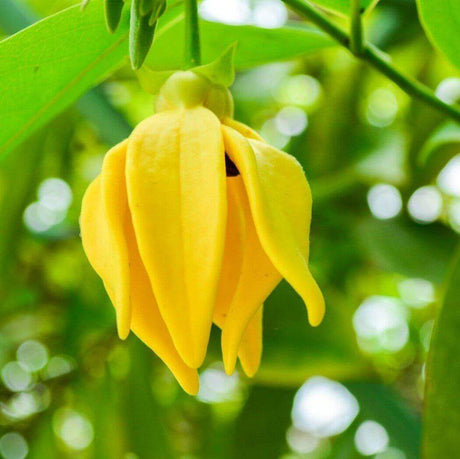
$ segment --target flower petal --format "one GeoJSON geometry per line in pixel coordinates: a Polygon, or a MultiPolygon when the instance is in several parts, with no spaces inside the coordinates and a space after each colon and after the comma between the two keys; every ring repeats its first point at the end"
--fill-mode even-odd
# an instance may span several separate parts
{"type": "Polygon", "coordinates": [[[131,327],[136,335],[143,341],[161,358],[174,374],[185,391],[191,394],[197,394],[199,382],[197,372],[185,365],[176,350],[156,304],[147,274],[141,262],[127,205],[125,180],[119,178],[124,172],[126,148],[124,149],[112,149],[108,154],[112,156],[109,161],[115,160],[115,156],[120,162],[119,167],[110,169],[113,176],[109,181],[120,185],[118,192],[112,196],[112,204],[119,212],[112,214],[111,226],[109,227],[108,209],[104,206],[105,202],[102,185],[106,169],[89,187],[83,200],[80,223],[83,245],[89,260],[95,270],[103,280],[111,301],[118,307],[116,293],[121,283],[130,293],[131,327]],[[126,265],[122,268],[114,263],[114,255],[122,246],[122,252],[128,254],[126,265]],[[117,242],[111,230],[118,225],[117,242]]]}
{"type": "Polygon", "coordinates": [[[225,171],[225,160],[220,123],[213,113],[201,106],[191,109],[162,112],[141,123],[130,137],[127,166],[128,197],[140,253],[152,284],[159,307],[179,354],[189,366],[196,368],[203,362],[206,353],[222,260],[225,238],[226,204],[225,171]]]}
{"type": "Polygon", "coordinates": [[[223,123],[225,125],[235,130],[243,136],[249,139],[258,140],[264,143],[264,139],[254,130],[248,126],[231,118],[226,118],[223,123]]]}
{"type": "Polygon", "coordinates": [[[309,232],[312,202],[311,193],[302,168],[295,158],[264,143],[254,140],[248,140],[231,128],[223,126],[226,151],[241,173],[246,187],[254,221],[261,243],[266,253],[281,274],[301,296],[307,306],[310,324],[314,326],[318,325],[324,316],[325,306],[322,294],[308,268],[309,242],[309,232]]]}
{"type": "MultiPolygon", "coordinates": [[[[118,156],[126,154],[127,142],[126,141],[117,145],[108,152],[104,161],[102,174],[91,184],[86,193],[82,205],[81,224],[83,244],[86,253],[95,270],[102,278],[105,284],[113,293],[113,303],[116,310],[118,331],[120,338],[125,339],[129,333],[131,310],[129,294],[129,272],[127,248],[124,239],[122,225],[119,221],[124,221],[127,210],[126,192],[120,192],[117,186],[112,186],[116,180],[117,160],[118,156]],[[106,192],[115,191],[114,201],[125,202],[119,207],[115,206],[109,197],[106,198],[106,192]]],[[[123,168],[124,158],[121,163],[123,168]]]]}
{"type": "Polygon", "coordinates": [[[252,377],[255,375],[259,368],[262,356],[263,342],[262,330],[263,306],[260,306],[250,321],[244,333],[240,346],[238,355],[243,369],[247,376],[252,377]]]}
{"type": "Polygon", "coordinates": [[[235,257],[232,251],[241,251],[240,269],[232,268],[240,273],[233,293],[227,299],[219,296],[216,311],[226,310],[226,314],[222,334],[222,347],[224,364],[227,373],[231,374],[234,370],[238,352],[244,369],[249,375],[254,374],[257,370],[262,349],[262,327],[261,316],[253,318],[258,310],[262,313],[261,305],[280,281],[281,276],[265,253],[260,243],[252,217],[246,192],[242,178],[238,176],[227,180],[228,185],[229,221],[228,227],[235,232],[240,231],[241,235],[238,241],[233,241],[234,248],[228,243],[224,258],[221,283],[227,283],[231,276],[224,277],[228,270],[228,260],[235,257]],[[236,214],[241,221],[240,225],[232,224],[236,214]],[[232,212],[232,208],[238,210],[232,212]]]}
{"type": "MultiPolygon", "coordinates": [[[[240,283],[242,283],[242,289],[246,282],[245,277],[250,273],[246,272],[242,277],[243,265],[248,254],[247,247],[248,232],[255,232],[250,214],[246,211],[250,208],[241,201],[247,200],[241,178],[237,177],[227,178],[227,208],[228,206],[226,237],[224,256],[213,320],[216,325],[223,329],[234,297],[240,283]]],[[[241,331],[243,338],[239,347],[238,354],[243,368],[247,375],[251,377],[255,374],[260,363],[262,351],[262,308],[259,308],[260,313],[245,322],[241,331]]],[[[266,258],[262,251],[262,257],[266,258]]]]}
{"type": "Polygon", "coordinates": [[[111,267],[114,278],[110,281],[114,294],[114,303],[116,311],[118,334],[121,339],[125,339],[129,334],[131,318],[130,284],[129,271],[129,259],[124,226],[125,222],[130,221],[125,182],[125,160],[127,148],[127,141],[124,141],[109,151],[105,156],[101,176],[101,187],[105,218],[105,222],[108,228],[107,235],[110,239],[109,245],[111,249],[107,254],[109,258],[107,262],[111,267]]]}

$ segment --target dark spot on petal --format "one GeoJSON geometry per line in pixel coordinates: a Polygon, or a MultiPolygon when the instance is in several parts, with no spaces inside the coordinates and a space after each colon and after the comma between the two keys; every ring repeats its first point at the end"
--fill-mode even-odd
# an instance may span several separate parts
{"type": "Polygon", "coordinates": [[[226,153],[225,156],[226,175],[228,177],[234,177],[239,175],[240,174],[238,169],[231,159],[229,157],[226,153]]]}

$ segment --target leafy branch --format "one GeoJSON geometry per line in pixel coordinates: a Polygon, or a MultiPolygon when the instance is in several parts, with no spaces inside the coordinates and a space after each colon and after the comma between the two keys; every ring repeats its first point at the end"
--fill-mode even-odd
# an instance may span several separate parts
{"type": "Polygon", "coordinates": [[[283,0],[283,2],[289,6],[298,14],[303,18],[309,20],[325,32],[342,46],[348,49],[358,58],[366,62],[377,70],[391,80],[409,95],[421,101],[448,116],[458,122],[460,122],[460,109],[456,106],[447,104],[438,98],[428,87],[416,80],[402,73],[394,67],[387,57],[383,57],[384,53],[371,44],[362,41],[361,22],[359,4],[359,0],[353,0],[352,5],[352,21],[351,34],[349,35],[328,18],[328,17],[316,8],[303,0],[283,0]]]}

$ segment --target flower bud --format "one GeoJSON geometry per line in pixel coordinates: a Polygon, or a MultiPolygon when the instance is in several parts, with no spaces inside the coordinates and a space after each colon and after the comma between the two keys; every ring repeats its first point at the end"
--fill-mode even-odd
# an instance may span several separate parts
{"type": "Polygon", "coordinates": [[[223,86],[214,84],[206,78],[191,71],[179,71],[170,76],[161,89],[156,104],[156,108],[157,112],[182,108],[192,108],[201,105],[210,110],[220,119],[224,119],[232,116],[233,112],[233,100],[228,89],[223,86]]]}

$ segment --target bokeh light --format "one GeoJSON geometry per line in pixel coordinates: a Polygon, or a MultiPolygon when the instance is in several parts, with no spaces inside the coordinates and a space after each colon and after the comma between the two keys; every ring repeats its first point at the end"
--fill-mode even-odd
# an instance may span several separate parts
{"type": "Polygon", "coordinates": [[[398,112],[398,101],[393,91],[387,88],[380,88],[375,90],[369,95],[366,114],[367,120],[371,125],[378,127],[386,127],[392,124],[398,112]]]}
{"type": "Polygon", "coordinates": [[[10,432],[3,435],[0,439],[0,453],[4,459],[24,459],[28,454],[29,450],[28,445],[26,441],[23,436],[16,432],[10,432]]]}
{"type": "Polygon", "coordinates": [[[317,376],[309,379],[299,390],[296,394],[292,410],[292,416],[293,424],[297,429],[311,434],[317,437],[327,437],[339,434],[348,428],[359,412],[359,406],[357,401],[354,396],[350,393],[346,387],[339,383],[323,377],[317,376]]]}
{"type": "Polygon", "coordinates": [[[43,368],[46,364],[48,360],[48,352],[45,346],[41,343],[34,340],[30,340],[25,342],[20,345],[17,351],[17,360],[23,364],[29,371],[37,371],[43,368]]]}
{"type": "Polygon", "coordinates": [[[363,301],[353,316],[353,324],[358,337],[358,342],[363,349],[370,352],[376,352],[383,351],[396,352],[402,349],[408,341],[409,337],[409,329],[407,321],[407,312],[399,299],[390,297],[380,296],[371,296],[363,301]]]}
{"type": "Polygon", "coordinates": [[[411,196],[407,205],[409,214],[414,220],[420,223],[431,223],[437,220],[441,215],[443,207],[443,200],[441,194],[437,188],[433,186],[425,186],[416,190],[411,196]]]}
{"type": "Polygon", "coordinates": [[[435,94],[440,99],[448,104],[452,104],[456,102],[460,99],[460,78],[450,77],[445,79],[437,86],[435,94]]]}
{"type": "Polygon", "coordinates": [[[200,376],[200,389],[197,397],[200,401],[211,404],[215,403],[219,403],[237,400],[239,395],[239,378],[237,374],[227,375],[221,365],[216,365],[203,371],[200,376]]]}
{"type": "Polygon", "coordinates": [[[25,390],[29,388],[33,380],[32,376],[28,370],[23,364],[19,362],[14,361],[8,363],[2,368],[1,373],[2,380],[6,387],[12,391],[16,392],[25,390]]]}
{"type": "Polygon", "coordinates": [[[385,451],[389,443],[389,437],[385,428],[375,421],[367,420],[362,423],[358,428],[355,434],[355,438],[354,439],[356,448],[361,455],[368,456],[373,455],[385,451]]]}
{"type": "Polygon", "coordinates": [[[437,181],[438,186],[444,193],[452,195],[460,198],[460,155],[457,155],[451,159],[442,170],[438,176],[437,181]]]}
{"type": "Polygon", "coordinates": [[[424,279],[413,278],[401,281],[398,285],[398,290],[404,303],[416,309],[423,308],[427,306],[435,301],[435,292],[434,285],[430,282],[424,279]]]}
{"type": "Polygon", "coordinates": [[[275,118],[275,123],[277,128],[279,132],[287,137],[296,136],[302,133],[306,128],[308,124],[307,116],[303,109],[293,106],[285,107],[279,111],[275,118]]]}
{"type": "Polygon", "coordinates": [[[377,218],[383,220],[393,218],[399,214],[402,208],[402,199],[399,190],[395,187],[389,184],[378,184],[371,187],[367,195],[367,200],[371,213],[377,218]]]}
{"type": "Polygon", "coordinates": [[[54,414],[53,421],[53,428],[56,435],[71,449],[78,451],[86,449],[90,445],[93,440],[94,435],[93,428],[90,422],[86,417],[70,408],[61,408],[54,414]]]}

